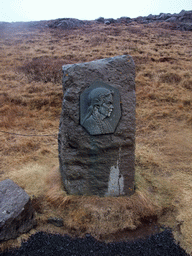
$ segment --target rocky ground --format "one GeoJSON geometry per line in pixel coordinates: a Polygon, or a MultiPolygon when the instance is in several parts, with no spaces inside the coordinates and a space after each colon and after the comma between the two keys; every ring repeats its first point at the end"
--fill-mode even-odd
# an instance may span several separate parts
{"type": "MultiPolygon", "coordinates": [[[[135,22],[139,24],[148,24],[154,22],[158,23],[161,22],[166,22],[165,26],[169,26],[173,29],[184,31],[192,31],[192,11],[188,11],[182,10],[179,14],[161,13],[158,15],[153,15],[151,14],[147,16],[143,17],[140,16],[136,18],[122,17],[117,19],[109,18],[111,19],[106,19],[103,17],[97,18],[94,22],[101,23],[103,23],[107,25],[115,23],[118,24],[129,24],[135,22]]],[[[67,29],[82,27],[85,25],[93,24],[93,21],[83,21],[75,19],[69,19],[65,18],[67,19],[60,19],[53,21],[52,21],[47,25],[51,28],[60,28],[67,29]]]]}
{"type": "MultiPolygon", "coordinates": [[[[141,16],[135,18],[123,17],[116,19],[111,18],[105,19],[104,17],[100,17],[94,21],[80,20],[72,18],[63,18],[54,20],[37,22],[30,22],[20,23],[21,26],[35,27],[39,27],[40,25],[43,29],[43,27],[56,28],[66,29],[81,28],[85,26],[91,25],[95,23],[102,23],[107,25],[114,24],[126,24],[135,23],[139,24],[160,23],[164,23],[163,26],[168,27],[173,30],[190,31],[192,31],[192,11],[188,11],[182,10],[180,13],[176,14],[176,13],[172,14],[168,13],[161,13],[158,15],[152,15],[152,14],[143,17],[141,16]]],[[[2,22],[0,22],[0,25],[8,26],[12,25],[15,23],[2,22]]],[[[14,24],[17,24],[18,26],[18,21],[14,24]]]]}
{"type": "Polygon", "coordinates": [[[192,31],[192,11],[188,11],[182,10],[179,14],[161,13],[158,15],[153,15],[151,14],[147,16],[143,17],[139,16],[141,17],[134,18],[132,19],[128,17],[122,17],[116,20],[114,19],[108,19],[100,18],[95,21],[99,22],[104,23],[106,24],[117,23],[123,23],[128,24],[134,22],[136,22],[140,24],[146,24],[154,22],[165,22],[172,23],[172,29],[176,29],[184,31],[192,31]]]}

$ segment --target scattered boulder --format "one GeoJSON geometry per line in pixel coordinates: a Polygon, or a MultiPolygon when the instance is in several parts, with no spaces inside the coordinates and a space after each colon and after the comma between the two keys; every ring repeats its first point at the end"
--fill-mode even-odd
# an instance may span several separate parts
{"type": "Polygon", "coordinates": [[[109,20],[106,20],[104,23],[107,25],[111,24],[109,20]]]}
{"type": "Polygon", "coordinates": [[[112,18],[110,18],[106,20],[105,21],[104,23],[108,25],[114,23],[118,22],[114,19],[112,18]]]}
{"type": "Polygon", "coordinates": [[[96,22],[100,23],[104,23],[105,21],[104,17],[98,17],[100,18],[96,19],[96,22]]]}
{"type": "Polygon", "coordinates": [[[177,20],[177,18],[175,17],[171,17],[167,19],[166,22],[176,22],[177,20]]]}
{"type": "Polygon", "coordinates": [[[192,20],[192,11],[188,11],[182,10],[178,15],[180,21],[185,22],[191,22],[192,20]]]}
{"type": "Polygon", "coordinates": [[[163,27],[166,28],[184,31],[192,31],[192,11],[187,11],[183,10],[177,14],[176,13],[172,14],[168,13],[161,13],[158,15],[149,14],[149,15],[144,17],[140,16],[135,18],[123,17],[116,19],[111,18],[105,19],[104,17],[100,17],[94,20],[82,20],[71,18],[64,18],[53,20],[48,21],[18,22],[11,22],[13,23],[5,22],[0,22],[0,29],[15,28],[19,27],[23,29],[38,28],[42,28],[46,27],[51,28],[69,29],[67,30],[79,28],[91,25],[97,23],[108,25],[113,24],[125,24],[127,25],[133,22],[140,24],[149,24],[153,22],[159,23],[160,22],[167,22],[171,23],[163,27]],[[172,27],[171,22],[173,25],[172,27]]]}
{"type": "Polygon", "coordinates": [[[158,15],[150,15],[146,17],[142,17],[142,19],[137,19],[136,21],[144,24],[145,23],[150,23],[155,21],[158,22],[167,22],[175,24],[176,25],[171,28],[174,29],[184,31],[192,31],[192,11],[188,11],[182,10],[179,14],[161,13],[158,15]]]}
{"type": "Polygon", "coordinates": [[[108,25],[112,23],[108,20],[106,20],[105,23],[105,25],[108,25]]]}
{"type": "Polygon", "coordinates": [[[59,19],[51,21],[48,25],[48,27],[53,28],[72,29],[75,28],[83,27],[86,23],[86,22],[81,20],[70,18],[62,18],[64,19],[59,19]]]}
{"type": "Polygon", "coordinates": [[[11,180],[7,179],[0,182],[0,241],[11,239],[15,238],[21,234],[29,231],[35,225],[34,212],[29,195],[20,187],[11,180]]]}
{"type": "Polygon", "coordinates": [[[185,23],[183,24],[178,25],[178,29],[182,31],[192,31],[192,23],[189,24],[185,23]]]}
{"type": "Polygon", "coordinates": [[[171,17],[171,15],[169,12],[168,14],[164,13],[160,15],[157,17],[157,20],[166,20],[171,17]]]}
{"type": "Polygon", "coordinates": [[[123,23],[127,24],[133,21],[132,20],[130,17],[122,17],[117,19],[117,23],[123,23]]]}
{"type": "Polygon", "coordinates": [[[156,20],[156,15],[153,15],[151,14],[147,16],[146,19],[147,20],[156,20]]]}

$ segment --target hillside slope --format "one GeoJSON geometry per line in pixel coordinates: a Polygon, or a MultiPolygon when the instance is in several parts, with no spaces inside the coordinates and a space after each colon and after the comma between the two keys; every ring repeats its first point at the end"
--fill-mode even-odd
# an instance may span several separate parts
{"type": "MultiPolygon", "coordinates": [[[[136,194],[145,210],[143,217],[147,223],[154,220],[160,225],[170,226],[173,230],[175,238],[188,253],[192,253],[192,208],[191,204],[192,198],[192,47],[192,33],[188,31],[171,30],[171,23],[157,22],[141,24],[136,21],[129,23],[113,23],[109,24],[94,22],[78,27],[67,29],[49,27],[46,21],[27,24],[23,23],[0,24],[1,42],[0,51],[0,117],[0,180],[11,178],[26,190],[33,199],[33,203],[37,213],[38,225],[36,229],[14,241],[5,242],[0,248],[5,248],[18,243],[29,235],[39,230],[77,235],[81,236],[88,232],[96,237],[107,240],[118,238],[112,235],[131,227],[134,231],[139,224],[139,219],[131,219],[126,225],[124,221],[128,216],[128,210],[124,208],[125,202],[123,198],[115,202],[109,216],[105,215],[107,210],[111,209],[112,199],[103,201],[97,198],[70,198],[61,190],[59,173],[57,169],[58,163],[57,138],[62,100],[61,66],[65,64],[88,61],[126,54],[132,55],[136,65],[137,122],[136,141],[136,194]],[[46,223],[50,216],[63,217],[64,213],[66,217],[66,224],[64,228],[57,228],[46,223]],[[115,206],[124,211],[120,218],[115,217],[115,206]],[[96,216],[96,212],[100,218],[100,223],[96,216]]],[[[142,213],[135,209],[138,215],[142,218],[142,213]]],[[[126,199],[129,206],[132,199],[126,199]]]]}

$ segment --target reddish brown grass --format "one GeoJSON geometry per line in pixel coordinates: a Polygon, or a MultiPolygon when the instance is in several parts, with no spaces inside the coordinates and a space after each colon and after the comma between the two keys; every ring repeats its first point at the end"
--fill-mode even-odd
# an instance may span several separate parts
{"type": "Polygon", "coordinates": [[[88,27],[67,31],[57,29],[19,26],[0,27],[1,38],[0,55],[0,150],[0,180],[11,178],[26,190],[33,199],[33,204],[37,211],[38,226],[28,234],[20,237],[14,241],[10,241],[2,244],[0,248],[5,248],[19,243],[29,235],[39,230],[62,233],[68,233],[80,236],[88,232],[99,238],[127,229],[134,229],[142,223],[142,219],[155,215],[158,223],[173,228],[175,237],[188,252],[192,253],[192,244],[191,239],[192,233],[191,212],[192,188],[191,184],[192,162],[192,84],[191,47],[192,33],[170,30],[172,25],[168,23],[139,25],[134,22],[128,26],[124,24],[119,25],[115,24],[107,26],[103,24],[94,24],[88,27]],[[136,143],[136,194],[130,198],[119,198],[77,197],[67,196],[62,187],[59,174],[55,166],[58,166],[58,155],[57,138],[62,100],[62,72],[60,67],[64,64],[89,61],[124,54],[131,54],[136,64],[136,85],[137,103],[136,114],[137,120],[136,143]],[[62,229],[47,224],[48,216],[63,217],[65,225],[62,229]],[[41,136],[19,136],[15,134],[32,135],[43,135],[41,136]]]}

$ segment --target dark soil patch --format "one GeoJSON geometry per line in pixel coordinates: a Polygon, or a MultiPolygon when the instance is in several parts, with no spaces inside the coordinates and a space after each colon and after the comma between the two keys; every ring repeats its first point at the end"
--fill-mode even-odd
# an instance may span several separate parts
{"type": "Polygon", "coordinates": [[[72,238],[66,235],[65,236],[48,234],[41,232],[35,234],[31,236],[27,242],[23,242],[21,247],[13,251],[7,251],[0,254],[0,256],[53,256],[63,256],[61,255],[70,256],[88,256],[92,255],[103,256],[115,256],[119,255],[123,256],[127,255],[132,256],[155,256],[159,255],[164,256],[185,256],[187,255],[184,250],[177,245],[174,240],[172,234],[170,230],[166,230],[158,234],[153,235],[144,240],[141,239],[133,242],[123,242],[109,243],[99,242],[91,236],[87,234],[85,238],[72,238]]]}

